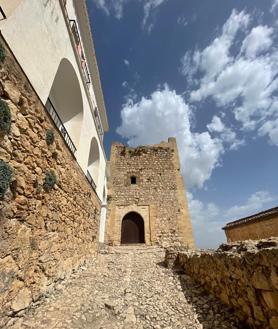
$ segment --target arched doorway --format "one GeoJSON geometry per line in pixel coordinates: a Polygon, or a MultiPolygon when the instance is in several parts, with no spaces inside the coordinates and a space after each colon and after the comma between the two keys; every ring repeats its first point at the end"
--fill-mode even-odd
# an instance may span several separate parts
{"type": "Polygon", "coordinates": [[[122,221],[121,232],[121,244],[130,244],[145,243],[145,236],[144,221],[143,219],[138,213],[134,212],[129,212],[129,213],[125,215],[122,221]]]}

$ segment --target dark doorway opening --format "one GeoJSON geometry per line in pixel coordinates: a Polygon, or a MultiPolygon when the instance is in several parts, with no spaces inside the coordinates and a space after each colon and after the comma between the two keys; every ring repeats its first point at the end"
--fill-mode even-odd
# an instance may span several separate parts
{"type": "Polygon", "coordinates": [[[134,212],[129,212],[131,213],[126,214],[123,219],[122,221],[121,234],[121,244],[132,244],[145,243],[144,221],[143,219],[138,213],[134,212]]]}

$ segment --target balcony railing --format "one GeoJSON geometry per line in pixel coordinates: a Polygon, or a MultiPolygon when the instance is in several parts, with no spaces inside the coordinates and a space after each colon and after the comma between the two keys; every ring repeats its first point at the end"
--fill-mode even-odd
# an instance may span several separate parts
{"type": "MultiPolygon", "coordinates": [[[[91,79],[91,75],[88,67],[86,59],[81,40],[80,33],[78,27],[78,25],[75,19],[70,19],[67,10],[66,5],[66,1],[68,0],[64,0],[64,7],[67,23],[68,21],[69,26],[75,45],[77,54],[78,54],[79,59],[83,75],[83,77],[85,81],[87,86],[87,90],[90,96],[91,101],[94,103],[94,98],[92,94],[93,92],[93,88],[91,79]]],[[[96,116],[96,112],[97,111],[93,110],[94,114],[95,122],[97,126],[97,131],[102,142],[103,140],[104,133],[101,121],[98,112],[96,116]]]]}
{"type": "Polygon", "coordinates": [[[69,21],[70,23],[71,31],[73,35],[79,57],[83,72],[84,77],[87,84],[88,84],[91,82],[90,75],[87,64],[83,49],[79,32],[76,21],[74,19],[70,19],[69,21]]]}
{"type": "Polygon", "coordinates": [[[93,188],[96,189],[96,185],[89,171],[87,170],[86,176],[88,181],[93,188]]]}
{"type": "Polygon", "coordinates": [[[99,115],[98,109],[96,108],[94,109],[94,113],[97,129],[99,134],[101,138],[102,140],[103,138],[104,133],[103,129],[99,115]]]}
{"type": "Polygon", "coordinates": [[[63,137],[66,144],[73,155],[76,152],[76,148],[65,127],[54,106],[50,99],[48,98],[45,106],[50,116],[63,137]]]}

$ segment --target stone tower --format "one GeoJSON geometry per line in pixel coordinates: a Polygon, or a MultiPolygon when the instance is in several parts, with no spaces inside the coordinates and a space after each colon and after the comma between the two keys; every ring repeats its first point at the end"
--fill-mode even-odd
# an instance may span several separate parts
{"type": "Polygon", "coordinates": [[[130,148],[118,143],[112,143],[110,161],[109,165],[110,171],[108,183],[108,219],[106,229],[106,243],[114,245],[133,243],[144,243],[147,245],[159,245],[163,246],[180,245],[194,248],[194,242],[183,181],[180,171],[180,165],[177,147],[175,138],[169,138],[167,142],[163,142],[157,145],[147,146],[142,146],[135,148],[130,148]]]}

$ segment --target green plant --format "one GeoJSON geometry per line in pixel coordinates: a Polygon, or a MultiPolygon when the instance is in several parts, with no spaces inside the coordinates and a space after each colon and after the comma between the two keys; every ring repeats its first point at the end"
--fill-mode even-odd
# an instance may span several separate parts
{"type": "Polygon", "coordinates": [[[0,98],[0,132],[5,134],[9,133],[11,126],[11,113],[8,105],[5,101],[0,98]]]}
{"type": "Polygon", "coordinates": [[[46,132],[46,141],[47,145],[49,145],[53,144],[55,138],[54,133],[52,129],[48,129],[46,132]]]}
{"type": "Polygon", "coordinates": [[[11,182],[12,176],[12,170],[10,166],[2,160],[0,160],[0,198],[3,198],[11,182]]]}
{"type": "Polygon", "coordinates": [[[5,59],[5,55],[6,56],[4,47],[2,43],[0,43],[0,62],[3,63],[5,59]]]}
{"type": "Polygon", "coordinates": [[[44,184],[43,182],[43,187],[46,192],[48,192],[52,189],[53,189],[54,186],[57,182],[57,178],[54,172],[55,171],[48,171],[47,173],[46,171],[45,177],[44,184]]]}

